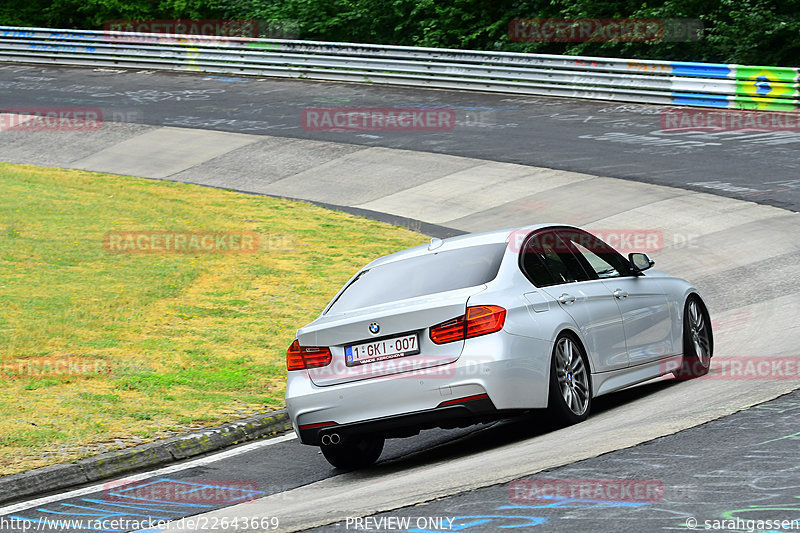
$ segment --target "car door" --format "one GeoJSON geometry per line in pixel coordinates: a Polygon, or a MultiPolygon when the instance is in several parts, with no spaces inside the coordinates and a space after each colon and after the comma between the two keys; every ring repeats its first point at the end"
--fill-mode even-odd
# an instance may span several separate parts
{"type": "Polygon", "coordinates": [[[553,230],[534,233],[522,247],[521,267],[528,279],[557,302],[560,307],[570,316],[581,331],[594,372],[608,371],[629,366],[622,317],[616,301],[601,280],[592,278],[575,255],[553,230]]]}
{"type": "Polygon", "coordinates": [[[559,236],[570,244],[589,273],[603,284],[616,300],[622,316],[628,355],[631,366],[657,360],[674,353],[672,330],[673,324],[668,300],[658,279],[646,276],[634,270],[626,259],[601,240],[585,231],[569,229],[559,231],[559,236]]]}

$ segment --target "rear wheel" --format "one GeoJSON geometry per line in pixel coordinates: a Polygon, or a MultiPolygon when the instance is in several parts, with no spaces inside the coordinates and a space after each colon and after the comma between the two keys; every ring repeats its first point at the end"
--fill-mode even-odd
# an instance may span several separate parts
{"type": "Polygon", "coordinates": [[[713,352],[713,339],[710,320],[707,310],[700,299],[696,297],[690,297],[687,301],[684,312],[683,327],[683,359],[681,367],[673,373],[677,379],[686,380],[702,376],[708,373],[713,352]]]}
{"type": "Polygon", "coordinates": [[[551,359],[550,379],[548,409],[555,422],[564,425],[575,424],[586,419],[590,410],[591,402],[591,388],[588,363],[583,349],[580,344],[569,335],[563,334],[556,341],[551,359]]]}
{"type": "Polygon", "coordinates": [[[340,443],[333,445],[325,445],[321,446],[321,451],[329,463],[335,467],[345,469],[355,469],[367,467],[377,461],[382,452],[385,440],[384,436],[364,435],[354,435],[342,439],[340,443]]]}

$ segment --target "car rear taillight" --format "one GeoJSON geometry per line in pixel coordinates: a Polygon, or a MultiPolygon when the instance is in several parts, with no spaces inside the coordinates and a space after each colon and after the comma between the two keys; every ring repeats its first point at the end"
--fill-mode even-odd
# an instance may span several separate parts
{"type": "Polygon", "coordinates": [[[467,308],[466,314],[439,324],[430,328],[429,336],[434,343],[442,344],[493,333],[502,329],[505,320],[506,310],[499,306],[488,305],[484,306],[472,306],[467,308]]]}
{"type": "Polygon", "coordinates": [[[506,312],[504,308],[497,306],[476,306],[467,308],[466,318],[467,326],[466,337],[469,338],[483,335],[493,333],[502,329],[505,320],[506,312]]]}
{"type": "Polygon", "coordinates": [[[464,327],[465,323],[465,315],[455,318],[432,327],[430,329],[429,335],[432,341],[437,344],[442,344],[459,340],[463,340],[465,337],[464,327]]]}
{"type": "Polygon", "coordinates": [[[287,370],[300,370],[308,368],[320,367],[328,365],[332,361],[332,356],[328,347],[304,347],[300,345],[298,340],[294,340],[286,352],[286,362],[287,370]]]}

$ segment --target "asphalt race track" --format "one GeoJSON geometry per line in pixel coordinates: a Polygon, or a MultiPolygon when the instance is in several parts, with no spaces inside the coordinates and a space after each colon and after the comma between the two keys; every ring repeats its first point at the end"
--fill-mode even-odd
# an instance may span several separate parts
{"type": "MultiPolygon", "coordinates": [[[[5,506],[0,517],[18,519],[6,531],[20,531],[42,519],[82,516],[169,520],[192,515],[206,521],[190,530],[249,531],[279,529],[354,529],[353,518],[449,517],[460,521],[404,527],[415,531],[490,530],[519,526],[547,531],[687,530],[686,519],[757,518],[800,518],[796,464],[798,375],[776,374],[775,367],[797,366],[800,339],[800,248],[798,132],[667,133],[659,129],[660,107],[473,93],[235,77],[0,65],[1,108],[99,106],[107,122],[97,131],[66,132],[0,131],[0,160],[129,174],[303,199],[430,224],[437,231],[472,231],[547,221],[567,222],[616,235],[656,235],[656,247],[648,249],[660,269],[693,281],[707,300],[714,320],[716,347],[711,376],[689,382],[661,379],[597,400],[594,416],[580,425],[558,430],[543,426],[533,417],[455,431],[429,431],[416,438],[390,441],[378,465],[365,471],[344,473],[332,469],[317,451],[289,437],[245,445],[220,455],[138,476],[126,489],[113,481],[76,492],[5,506]],[[303,130],[299,116],[306,107],[410,107],[414,105],[454,109],[456,128],[437,132],[316,132],[303,130]],[[508,484],[520,479],[603,480],[656,480],[663,492],[645,501],[587,498],[513,501],[508,484]],[[767,373],[732,374],[733,363],[752,363],[755,357],[769,360],[767,373]],[[208,503],[175,496],[187,485],[217,495],[208,503]]],[[[187,531],[186,522],[169,524],[169,531],[187,531]]]]}
{"type": "MultiPolygon", "coordinates": [[[[390,517],[410,531],[434,530],[435,518],[459,531],[498,531],[535,527],[534,531],[604,532],[709,529],[726,531],[791,530],[800,528],[800,481],[800,466],[797,462],[799,393],[796,392],[727,417],[628,449],[615,452],[530,476],[518,481],[480,489],[371,517],[374,531],[392,531],[390,517]],[[758,521],[799,520],[794,524],[757,527],[758,521]],[[586,481],[623,479],[628,484],[600,483],[586,481]]],[[[354,517],[350,520],[311,530],[321,532],[355,530],[359,524],[354,517]]]]}
{"type": "MultiPolygon", "coordinates": [[[[660,130],[661,107],[642,105],[479,93],[256,78],[175,74],[141,71],[0,65],[0,94],[4,107],[98,107],[106,120],[296,138],[414,150],[575,171],[711,192],[800,211],[800,161],[797,156],[800,132],[665,132],[660,130]],[[329,132],[305,131],[300,121],[301,110],[311,107],[347,108],[352,107],[423,107],[454,109],[457,127],[449,132],[329,132]]],[[[4,146],[4,160],[14,159],[14,147],[4,146]]]]}

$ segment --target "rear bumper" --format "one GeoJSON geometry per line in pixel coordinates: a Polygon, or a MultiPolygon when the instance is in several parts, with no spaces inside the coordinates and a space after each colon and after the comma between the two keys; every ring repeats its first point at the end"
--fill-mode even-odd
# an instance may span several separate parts
{"type": "Polygon", "coordinates": [[[520,410],[547,407],[550,346],[548,342],[502,333],[469,339],[458,362],[411,372],[326,386],[315,385],[306,371],[289,371],[287,382],[286,403],[295,431],[304,443],[315,444],[325,433],[334,433],[333,428],[362,433],[376,432],[389,436],[409,436],[419,429],[434,427],[453,427],[464,426],[520,410]],[[468,402],[463,399],[479,397],[468,402]]]}
{"type": "Polygon", "coordinates": [[[446,401],[435,408],[421,411],[344,424],[335,424],[299,426],[298,433],[300,440],[303,444],[320,445],[323,435],[336,433],[343,437],[362,434],[380,434],[387,438],[411,436],[423,429],[441,427],[446,428],[465,427],[473,424],[495,419],[502,416],[486,394],[461,399],[446,401]]]}

